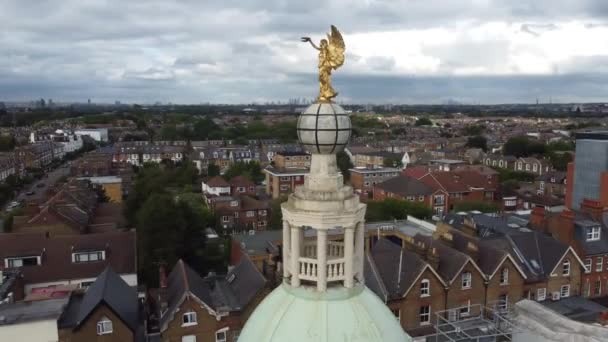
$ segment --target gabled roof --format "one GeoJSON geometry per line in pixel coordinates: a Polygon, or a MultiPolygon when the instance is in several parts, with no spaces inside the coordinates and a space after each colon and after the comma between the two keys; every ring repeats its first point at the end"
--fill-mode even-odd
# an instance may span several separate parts
{"type": "Polygon", "coordinates": [[[138,324],[138,311],[139,305],[136,291],[123,281],[121,277],[117,274],[108,266],[97,278],[81,298],[74,297],[70,299],[70,303],[58,323],[59,328],[78,328],[84,324],[95,309],[101,305],[105,305],[131,329],[135,334],[138,324]]]}
{"type": "Polygon", "coordinates": [[[236,176],[229,181],[230,186],[234,186],[232,187],[239,186],[246,187],[255,186],[255,183],[243,176],[236,176]]]}
{"type": "Polygon", "coordinates": [[[502,249],[508,252],[512,255],[526,275],[528,280],[532,282],[545,279],[549,277],[551,272],[557,267],[570,247],[547,235],[534,231],[528,232],[518,232],[502,236],[498,236],[484,240],[498,248],[502,249]]]}
{"type": "Polygon", "coordinates": [[[375,186],[387,192],[393,193],[397,194],[401,196],[407,196],[430,195],[435,191],[432,188],[420,181],[414,178],[401,175],[396,177],[389,179],[375,186]]]}
{"type": "Polygon", "coordinates": [[[238,265],[225,276],[219,276],[211,275],[204,278],[191,268],[181,259],[177,263],[169,275],[167,291],[167,312],[161,317],[161,331],[167,328],[168,322],[172,320],[181,305],[186,298],[192,298],[205,307],[212,315],[243,310],[266,284],[266,280],[245,254],[238,265]]]}
{"type": "Polygon", "coordinates": [[[416,253],[402,248],[396,244],[382,237],[374,246],[368,255],[372,258],[368,258],[365,272],[366,284],[368,279],[371,280],[370,285],[370,289],[386,300],[397,299],[406,296],[412,287],[427,268],[433,272],[441,283],[445,285],[440,276],[416,253]]]}
{"type": "Polygon", "coordinates": [[[214,176],[216,177],[213,177],[207,181],[207,186],[212,187],[229,187],[230,185],[223,177],[219,176],[214,176]]]}
{"type": "Polygon", "coordinates": [[[486,278],[484,274],[479,268],[472,258],[454,248],[448,246],[437,240],[435,240],[431,237],[418,234],[414,238],[415,241],[424,243],[426,248],[435,248],[439,257],[439,265],[436,272],[444,279],[446,283],[451,284],[456,278],[467,264],[470,263],[478,270],[482,277],[486,278]]]}

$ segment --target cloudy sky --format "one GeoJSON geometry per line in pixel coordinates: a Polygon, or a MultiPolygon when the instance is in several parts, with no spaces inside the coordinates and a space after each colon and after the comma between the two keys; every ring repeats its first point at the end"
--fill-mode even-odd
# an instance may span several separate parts
{"type": "Polygon", "coordinates": [[[0,100],[26,100],[43,97],[61,101],[96,101],[200,103],[245,103],[284,100],[296,97],[313,98],[316,94],[316,52],[298,40],[301,35],[309,35],[317,42],[333,23],[343,32],[347,46],[347,63],[333,77],[341,101],[359,103],[442,103],[451,99],[467,103],[493,103],[549,101],[560,102],[608,101],[608,1],[603,0],[78,0],[0,0],[0,100]]]}

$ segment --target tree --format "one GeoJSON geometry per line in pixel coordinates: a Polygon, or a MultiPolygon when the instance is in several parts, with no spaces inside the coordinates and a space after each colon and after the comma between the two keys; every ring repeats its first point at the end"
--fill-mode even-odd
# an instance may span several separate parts
{"type": "Polygon", "coordinates": [[[573,158],[572,153],[566,152],[562,153],[554,152],[550,152],[549,155],[549,159],[554,169],[560,171],[566,171],[568,163],[572,162],[573,158]]]}
{"type": "Polygon", "coordinates": [[[403,164],[401,159],[392,157],[384,157],[383,160],[383,166],[386,167],[394,167],[399,168],[403,167],[403,164]]]}
{"type": "Polygon", "coordinates": [[[350,178],[350,173],[349,169],[353,167],[353,165],[347,153],[343,151],[341,151],[336,154],[336,157],[337,165],[343,176],[345,181],[348,181],[350,178]]]}
{"type": "Polygon", "coordinates": [[[207,175],[208,177],[212,177],[219,176],[220,174],[220,167],[213,163],[209,163],[207,169],[207,175]]]}
{"type": "Polygon", "coordinates": [[[386,199],[382,201],[371,201],[367,203],[366,220],[368,222],[406,219],[408,215],[421,219],[431,218],[432,214],[432,210],[424,204],[417,202],[411,202],[403,200],[393,199],[386,199]]]}
{"type": "Polygon", "coordinates": [[[205,209],[197,209],[187,202],[174,199],[170,194],[155,194],[146,200],[137,215],[139,266],[140,275],[144,282],[149,285],[158,283],[158,274],[157,269],[159,263],[165,263],[171,268],[180,258],[200,273],[205,273],[214,267],[206,262],[208,256],[205,249],[206,243],[205,229],[213,225],[214,219],[212,213],[205,209]]]}
{"type": "Polygon", "coordinates": [[[248,162],[238,162],[233,164],[229,168],[224,174],[224,178],[229,180],[237,176],[243,176],[257,184],[261,183],[265,177],[261,170],[260,163],[253,161],[248,162]]]}
{"type": "Polygon", "coordinates": [[[476,136],[469,137],[466,144],[467,147],[475,148],[479,148],[483,150],[483,151],[487,151],[487,140],[484,136],[480,135],[476,135],[476,136]]]}
{"type": "Polygon", "coordinates": [[[503,155],[512,155],[516,157],[527,157],[533,155],[540,155],[545,153],[546,149],[544,143],[532,141],[528,138],[523,136],[510,138],[504,145],[503,148],[503,155]]]}
{"type": "Polygon", "coordinates": [[[278,230],[282,229],[282,220],[283,222],[282,215],[281,204],[287,201],[287,197],[280,197],[271,201],[270,206],[270,210],[269,229],[274,230],[278,230]]]}
{"type": "Polygon", "coordinates": [[[433,125],[432,121],[428,118],[427,117],[423,117],[416,120],[415,125],[416,126],[431,126],[433,125]]]}

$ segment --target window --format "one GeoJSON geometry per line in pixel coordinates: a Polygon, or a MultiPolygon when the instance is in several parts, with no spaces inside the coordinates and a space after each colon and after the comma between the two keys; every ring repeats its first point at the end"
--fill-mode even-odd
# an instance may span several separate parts
{"type": "Polygon", "coordinates": [[[595,281],[594,292],[594,296],[598,296],[601,295],[601,281],[602,280],[598,279],[595,281]]]}
{"type": "Polygon", "coordinates": [[[444,195],[435,195],[434,198],[434,204],[437,205],[443,205],[445,200],[444,195]]]}
{"type": "Polygon", "coordinates": [[[197,323],[197,317],[196,312],[187,312],[183,314],[182,321],[182,326],[187,326],[196,325],[197,323]]]}
{"type": "Polygon", "coordinates": [[[570,285],[562,285],[560,289],[560,297],[565,298],[565,297],[569,297],[570,293],[570,285]]]}
{"type": "Polygon", "coordinates": [[[229,222],[229,217],[227,216],[222,216],[222,222],[226,223],[229,222]]]}
{"type": "Polygon", "coordinates": [[[231,207],[237,207],[238,205],[238,201],[231,201],[230,204],[231,207]]]}
{"type": "Polygon", "coordinates": [[[246,217],[253,217],[255,216],[255,212],[253,211],[247,211],[246,213],[246,217]]]}
{"type": "Polygon", "coordinates": [[[80,283],[79,284],[79,288],[83,289],[87,289],[95,282],[93,281],[84,281],[80,283]]]}
{"type": "Polygon", "coordinates": [[[289,185],[280,185],[280,191],[289,191],[289,185]]]}
{"type": "Polygon", "coordinates": [[[603,257],[597,257],[596,260],[596,272],[601,272],[603,269],[603,257]]]}
{"type": "Polygon", "coordinates": [[[217,330],[215,335],[216,337],[216,342],[226,342],[227,340],[227,335],[229,328],[224,328],[219,330],[217,330]]]}
{"type": "Polygon", "coordinates": [[[181,340],[183,342],[196,342],[196,336],[194,335],[185,335],[187,336],[183,336],[181,340]]]}
{"type": "Polygon", "coordinates": [[[280,177],[280,181],[290,181],[290,177],[280,177]]]}
{"type": "Polygon", "coordinates": [[[415,199],[415,197],[413,196],[407,196],[407,200],[410,201],[414,201],[415,199]]]}
{"type": "Polygon", "coordinates": [[[594,227],[591,227],[587,228],[586,233],[586,237],[587,241],[595,241],[600,239],[600,234],[601,228],[598,226],[594,227]]]}
{"type": "Polygon", "coordinates": [[[501,271],[500,278],[500,285],[507,285],[508,283],[509,270],[507,268],[503,268],[501,271]]]}
{"type": "Polygon", "coordinates": [[[590,273],[591,271],[592,263],[592,259],[590,258],[586,258],[585,261],[585,273],[590,273]]]}
{"type": "Polygon", "coordinates": [[[461,277],[462,289],[467,289],[471,288],[472,278],[472,276],[470,272],[464,272],[461,277]]]}
{"type": "Polygon", "coordinates": [[[368,182],[364,182],[364,186],[366,186],[366,187],[370,185],[370,183],[368,182]]]}
{"type": "Polygon", "coordinates": [[[508,295],[504,294],[499,296],[498,308],[501,310],[507,310],[508,308],[508,295]]]}
{"type": "Polygon", "coordinates": [[[470,315],[470,299],[467,304],[468,305],[463,306],[459,308],[459,313],[460,317],[465,317],[470,315]]]}
{"type": "Polygon", "coordinates": [[[528,171],[530,170],[530,164],[525,164],[525,168],[527,172],[528,171]]]}
{"type": "Polygon", "coordinates": [[[522,170],[522,162],[518,162],[518,170],[522,170]]]}
{"type": "Polygon", "coordinates": [[[76,263],[93,262],[98,261],[105,260],[105,252],[103,251],[92,251],[90,252],[83,252],[73,253],[72,256],[72,262],[76,263]]]}
{"type": "Polygon", "coordinates": [[[423,200],[424,202],[424,195],[420,195],[418,198],[418,200],[422,202],[423,200]]]}
{"type": "Polygon", "coordinates": [[[97,334],[100,335],[111,334],[113,331],[113,327],[112,322],[108,318],[104,316],[98,323],[97,321],[97,334]]]}
{"type": "Polygon", "coordinates": [[[538,166],[539,165],[535,164],[533,166],[533,170],[535,173],[538,169],[538,166]]]}
{"type": "Polygon", "coordinates": [[[244,187],[237,187],[237,191],[241,193],[244,193],[246,190],[246,188],[244,187]]]}
{"type": "Polygon", "coordinates": [[[589,297],[590,295],[590,285],[592,285],[588,282],[585,283],[584,293],[584,297],[589,297]]]}
{"type": "Polygon", "coordinates": [[[565,276],[569,276],[570,274],[570,262],[569,260],[565,260],[563,263],[562,270],[562,275],[565,276]]]}
{"type": "Polygon", "coordinates": [[[430,324],[431,316],[431,310],[430,306],[423,306],[419,308],[420,325],[426,325],[430,324]]]}
{"type": "Polygon", "coordinates": [[[259,216],[265,216],[267,215],[267,211],[265,210],[260,210],[259,212],[259,216]]]}
{"type": "Polygon", "coordinates": [[[538,289],[537,290],[537,300],[540,301],[544,301],[546,298],[546,288],[540,288],[538,289]]]}
{"type": "Polygon", "coordinates": [[[420,288],[420,296],[422,297],[426,297],[430,295],[430,283],[428,279],[424,279],[421,281],[420,288]]]}
{"type": "Polygon", "coordinates": [[[40,265],[40,257],[36,256],[25,256],[27,257],[7,258],[5,260],[5,267],[8,268],[14,268],[26,266],[33,266],[40,265]]]}

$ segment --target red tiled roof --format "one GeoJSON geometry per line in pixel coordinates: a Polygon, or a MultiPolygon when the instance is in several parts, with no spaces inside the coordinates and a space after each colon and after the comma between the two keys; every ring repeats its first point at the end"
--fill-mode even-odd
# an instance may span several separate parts
{"type": "Polygon", "coordinates": [[[220,176],[215,176],[207,181],[207,186],[212,187],[229,187],[230,185],[225,179],[220,176]]]}
{"type": "Polygon", "coordinates": [[[426,184],[436,189],[443,189],[450,193],[456,193],[469,192],[471,188],[480,188],[490,190],[495,190],[497,185],[491,180],[475,171],[453,171],[449,172],[435,172],[427,174],[420,179],[422,181],[426,184]]]}
{"type": "Polygon", "coordinates": [[[406,176],[414,178],[419,179],[429,172],[429,168],[426,166],[416,166],[412,167],[409,167],[402,170],[402,174],[406,176]]]}

